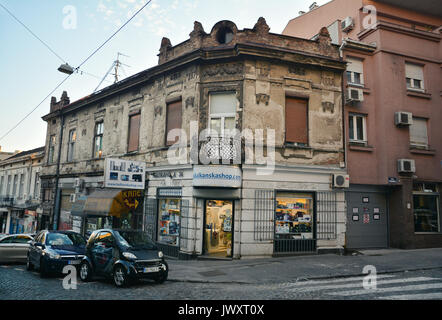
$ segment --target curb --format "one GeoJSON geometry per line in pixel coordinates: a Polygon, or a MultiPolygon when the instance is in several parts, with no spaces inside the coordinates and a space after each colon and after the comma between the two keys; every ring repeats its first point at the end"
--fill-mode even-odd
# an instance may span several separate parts
{"type": "MultiPolygon", "coordinates": [[[[202,280],[184,279],[180,279],[170,278],[166,281],[180,283],[191,283],[214,284],[246,284],[253,285],[274,283],[284,283],[279,281],[263,282],[258,282],[236,281],[226,281],[202,280]]],[[[360,273],[354,273],[356,274],[338,275],[325,276],[311,277],[301,278],[296,278],[295,282],[298,282],[298,279],[300,280],[299,282],[315,280],[338,279],[348,278],[355,277],[365,276],[368,274],[360,273]]],[[[378,274],[386,274],[401,273],[410,272],[431,270],[442,269],[442,266],[433,266],[435,267],[430,267],[410,269],[403,269],[387,271],[382,271],[376,273],[378,274]]],[[[292,280],[288,282],[293,282],[292,280]]]]}

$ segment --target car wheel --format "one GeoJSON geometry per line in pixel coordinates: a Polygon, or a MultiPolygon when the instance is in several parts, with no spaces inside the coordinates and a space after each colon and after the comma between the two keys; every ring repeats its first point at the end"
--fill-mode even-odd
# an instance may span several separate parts
{"type": "Polygon", "coordinates": [[[41,258],[40,262],[39,273],[40,271],[40,275],[43,279],[44,278],[48,277],[48,273],[47,268],[45,265],[43,258],[41,258]]]}
{"type": "Polygon", "coordinates": [[[114,270],[113,276],[114,282],[114,284],[118,287],[123,287],[127,286],[128,282],[128,277],[123,266],[119,265],[117,265],[114,270]]]}
{"type": "Polygon", "coordinates": [[[166,270],[161,272],[160,273],[155,279],[154,279],[156,283],[161,284],[163,283],[167,280],[168,276],[168,266],[165,262],[164,265],[166,268],[166,270]]]}
{"type": "Polygon", "coordinates": [[[90,266],[88,262],[85,261],[81,263],[80,268],[80,277],[81,281],[86,282],[90,281],[92,277],[92,271],[90,266]]]}
{"type": "Polygon", "coordinates": [[[33,266],[31,262],[30,261],[30,257],[28,256],[27,258],[26,269],[29,271],[33,270],[33,266]]]}

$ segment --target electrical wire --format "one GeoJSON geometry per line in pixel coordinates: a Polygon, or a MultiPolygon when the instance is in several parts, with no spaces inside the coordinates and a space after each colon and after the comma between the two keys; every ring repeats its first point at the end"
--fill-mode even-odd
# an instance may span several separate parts
{"type": "Polygon", "coordinates": [[[143,10],[146,6],[150,4],[152,0],[150,0],[144,4],[132,17],[128,20],[115,32],[101,45],[80,64],[77,68],[78,69],[84,64],[104,46],[120,31],[143,10]]]}
{"type": "Polygon", "coordinates": [[[1,7],[13,18],[20,24],[32,35],[44,45],[48,49],[59,59],[64,63],[66,63],[66,61],[59,55],[45,42],[39,37],[29,28],[21,21],[9,10],[2,4],[0,2],[0,7],[1,7]]]}
{"type": "Polygon", "coordinates": [[[4,138],[11,132],[15,129],[25,120],[42,104],[46,101],[47,97],[48,98],[69,78],[72,74],[71,74],[64,78],[62,82],[61,82],[44,98],[36,107],[23,118],[12,128],[0,138],[1,141],[4,138]]]}
{"type": "MultiPolygon", "coordinates": [[[[76,68],[74,70],[78,72],[81,66],[82,66],[103,47],[132,20],[148,5],[150,4],[152,0],[150,0],[145,4],[128,20],[102,44],[94,51],[76,68]]],[[[14,130],[36,110],[42,105],[45,100],[49,97],[65,82],[69,79],[72,74],[70,74],[65,78],[33,109],[12,128],[5,134],[0,137],[0,141],[5,138],[8,134],[14,130]]],[[[56,53],[28,28],[22,23],[5,7],[0,3],[0,6],[6,10],[10,14],[32,34],[38,39],[52,52],[60,59],[64,61],[61,57],[59,57],[56,53]]]]}
{"type": "MultiPolygon", "coordinates": [[[[2,4],[0,2],[0,7],[1,7],[13,18],[20,24],[33,36],[39,41],[52,53],[59,59],[64,63],[66,63],[66,60],[64,59],[58,54],[43,40],[37,35],[28,27],[20,20],[7,8],[2,4]]],[[[101,79],[101,78],[95,75],[83,70],[78,70],[83,74],[84,74],[97,78],[97,79],[101,79]]]]}

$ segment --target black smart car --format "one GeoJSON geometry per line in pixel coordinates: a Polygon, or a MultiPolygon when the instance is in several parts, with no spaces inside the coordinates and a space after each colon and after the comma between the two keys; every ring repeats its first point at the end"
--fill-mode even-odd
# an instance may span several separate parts
{"type": "Polygon", "coordinates": [[[71,265],[78,266],[81,262],[85,254],[86,240],[81,234],[71,231],[49,231],[45,230],[38,233],[31,243],[27,256],[27,269],[31,270],[35,268],[39,269],[41,277],[44,277],[51,273],[61,273],[65,265],[71,265]]]}
{"type": "Polygon", "coordinates": [[[86,255],[80,265],[80,279],[83,281],[89,281],[95,275],[112,278],[117,287],[123,287],[128,285],[132,280],[143,279],[145,278],[154,280],[158,283],[164,283],[168,276],[168,265],[164,259],[163,254],[157,247],[153,241],[144,232],[138,231],[118,230],[105,229],[94,231],[90,236],[86,248],[86,255]]]}

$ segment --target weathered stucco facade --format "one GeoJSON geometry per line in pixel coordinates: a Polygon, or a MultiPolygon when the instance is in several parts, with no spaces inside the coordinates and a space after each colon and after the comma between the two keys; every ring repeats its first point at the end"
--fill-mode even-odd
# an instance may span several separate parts
{"type": "MultiPolygon", "coordinates": [[[[345,174],[342,116],[342,73],[345,67],[339,56],[339,48],[332,44],[327,30],[323,27],[316,42],[269,33],[269,27],[261,17],[253,29],[238,30],[233,22],[223,20],[214,26],[210,33],[206,33],[200,23],[196,22],[188,40],[174,47],[165,37],[161,45],[158,65],[75,102],[71,103],[65,94],[59,102],[52,100],[50,113],[43,118],[48,124],[45,165],[43,169],[44,187],[54,189],[56,183],[61,194],[59,207],[68,212],[71,205],[61,199],[68,192],[86,195],[104,186],[104,158],[128,159],[145,162],[147,167],[144,212],[144,228],[159,239],[161,199],[167,199],[165,190],[175,190],[172,198],[180,201],[179,241],[173,245],[164,245],[164,252],[175,256],[207,254],[207,203],[218,199],[231,203],[232,223],[228,256],[239,257],[268,255],[297,251],[314,251],[319,248],[342,248],[344,244],[345,222],[344,193],[333,189],[333,174],[345,174]],[[234,94],[234,126],[240,131],[249,130],[254,134],[262,128],[266,138],[268,128],[275,130],[275,142],[270,144],[265,138],[263,149],[267,150],[268,144],[275,147],[275,165],[273,174],[262,176],[257,173],[258,168],[263,168],[266,164],[245,161],[244,150],[250,147],[243,138],[240,142],[242,160],[227,165],[207,164],[192,160],[190,154],[197,149],[201,154],[205,141],[192,144],[192,126],[196,126],[197,133],[209,127],[211,122],[211,96],[228,92],[234,94]],[[298,192],[311,194],[314,214],[311,244],[308,250],[276,250],[274,234],[275,224],[275,202],[278,192],[298,192]],[[179,127],[186,132],[187,161],[177,164],[170,163],[167,157],[169,149],[167,141],[168,105],[181,101],[179,127]],[[291,97],[305,101],[307,113],[306,133],[309,143],[299,145],[287,142],[286,100],[291,97]],[[195,172],[201,168],[205,170],[238,170],[241,177],[240,185],[196,185],[195,172]],[[128,152],[130,115],[140,114],[138,150],[128,152]],[[94,155],[94,142],[96,123],[103,123],[101,158],[94,155]],[[74,185],[77,178],[84,179],[84,189],[74,185]],[[69,143],[74,129],[76,133],[74,147],[69,143]],[[260,199],[267,202],[266,208],[258,208],[260,199]],[[332,217],[325,217],[326,212],[333,212],[332,217]]],[[[51,205],[58,211],[56,199],[51,205]]],[[[271,156],[269,152],[264,151],[264,156],[271,156]]]]}

